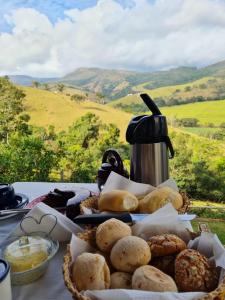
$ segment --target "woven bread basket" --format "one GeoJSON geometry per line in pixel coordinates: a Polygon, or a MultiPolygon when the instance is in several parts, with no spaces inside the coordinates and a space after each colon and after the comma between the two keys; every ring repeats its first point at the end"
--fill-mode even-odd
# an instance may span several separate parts
{"type": "MultiPolygon", "coordinates": [[[[98,200],[99,196],[92,196],[81,202],[80,207],[80,213],[83,214],[84,214],[85,209],[90,209],[93,211],[99,210],[98,209],[98,200]]],[[[179,193],[182,195],[183,201],[183,205],[178,211],[179,214],[183,214],[188,211],[190,204],[190,200],[187,195],[186,193],[182,192],[179,193]]]]}
{"type": "MultiPolygon", "coordinates": [[[[92,299],[83,295],[77,290],[72,281],[71,276],[71,268],[72,258],[70,253],[70,249],[69,245],[68,245],[66,253],[64,257],[63,270],[63,275],[65,284],[68,289],[72,295],[73,299],[78,300],[90,300],[92,299]]],[[[200,298],[194,299],[197,300],[225,300],[225,276],[223,280],[221,283],[220,283],[216,290],[215,290],[200,298]]],[[[88,229],[83,232],[78,234],[78,237],[83,240],[84,240],[89,243],[92,247],[97,248],[95,238],[96,228],[90,228],[92,229],[88,229]]]]}

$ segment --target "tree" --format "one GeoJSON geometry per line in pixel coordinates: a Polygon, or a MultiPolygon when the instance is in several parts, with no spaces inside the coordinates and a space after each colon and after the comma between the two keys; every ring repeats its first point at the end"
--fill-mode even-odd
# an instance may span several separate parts
{"type": "Polygon", "coordinates": [[[8,142],[10,132],[14,131],[18,125],[19,120],[18,119],[19,115],[23,112],[24,109],[23,104],[23,100],[25,97],[25,95],[23,91],[19,89],[11,83],[5,78],[0,78],[0,140],[5,140],[3,141],[8,142]]]}
{"type": "Polygon", "coordinates": [[[191,87],[190,86],[186,86],[184,90],[186,92],[187,92],[191,91],[191,87]]]}
{"type": "Polygon", "coordinates": [[[102,93],[98,92],[97,91],[96,95],[99,103],[101,104],[105,104],[105,97],[102,93]]]}
{"type": "Polygon", "coordinates": [[[38,88],[40,85],[41,84],[37,81],[32,81],[32,85],[34,88],[38,88]]]}
{"type": "Polygon", "coordinates": [[[176,124],[181,127],[198,127],[199,125],[199,120],[195,118],[184,118],[182,119],[178,119],[176,120],[176,124]]]}
{"type": "Polygon", "coordinates": [[[65,87],[66,86],[62,83],[57,83],[56,87],[59,92],[63,92],[63,91],[65,87]]]}
{"type": "Polygon", "coordinates": [[[16,135],[12,137],[11,136],[9,145],[0,143],[0,158],[1,162],[0,167],[0,182],[14,182],[19,180],[22,181],[43,181],[50,180],[49,177],[52,169],[56,164],[55,155],[53,151],[47,147],[41,139],[37,137],[31,136],[27,136],[17,137],[16,135]]]}
{"type": "Polygon", "coordinates": [[[75,103],[79,103],[85,101],[85,96],[78,94],[74,94],[70,97],[72,99],[70,100],[77,102],[75,103]]]}
{"type": "Polygon", "coordinates": [[[67,170],[71,181],[82,182],[92,182],[96,180],[97,171],[101,163],[102,156],[105,150],[118,144],[119,130],[116,126],[111,124],[109,125],[103,124],[97,116],[90,113],[88,113],[76,121],[69,129],[67,133],[60,134],[58,138],[58,153],[60,153],[60,157],[59,163],[60,169],[67,170]]]}
{"type": "Polygon", "coordinates": [[[43,86],[45,90],[49,91],[50,89],[49,85],[47,84],[49,83],[44,83],[43,86]]]}

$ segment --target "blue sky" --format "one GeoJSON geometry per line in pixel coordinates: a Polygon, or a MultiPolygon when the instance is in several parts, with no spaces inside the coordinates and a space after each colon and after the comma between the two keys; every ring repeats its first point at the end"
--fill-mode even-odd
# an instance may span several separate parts
{"type": "MultiPolygon", "coordinates": [[[[59,18],[63,19],[65,16],[63,12],[70,9],[77,8],[81,10],[91,7],[95,6],[98,0],[0,0],[0,31],[10,31],[10,27],[4,19],[4,15],[9,13],[13,10],[23,7],[24,8],[33,8],[44,14],[48,16],[52,23],[55,23],[59,18]]],[[[132,0],[114,0],[124,7],[128,7],[134,4],[132,0]]],[[[153,0],[149,0],[149,2],[153,2],[153,0]]]]}
{"type": "Polygon", "coordinates": [[[23,74],[48,77],[57,76],[62,76],[80,67],[93,67],[147,71],[167,69],[182,66],[193,66],[202,67],[225,59],[225,0],[0,0],[0,74],[23,74]]]}

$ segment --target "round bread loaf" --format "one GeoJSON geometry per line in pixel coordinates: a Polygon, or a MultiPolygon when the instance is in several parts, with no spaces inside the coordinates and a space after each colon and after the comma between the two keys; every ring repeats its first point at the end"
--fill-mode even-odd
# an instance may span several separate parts
{"type": "Polygon", "coordinates": [[[169,187],[161,187],[163,188],[158,188],[153,191],[144,197],[139,203],[139,211],[142,213],[152,213],[154,212],[168,203],[171,203],[174,207],[174,208],[178,210],[179,209],[183,206],[183,199],[181,195],[176,191],[172,189],[169,187]]]}
{"type": "Polygon", "coordinates": [[[128,273],[122,272],[113,272],[115,273],[111,274],[110,280],[111,282],[111,286],[110,284],[111,289],[131,289],[132,287],[132,275],[128,273]]]}
{"type": "Polygon", "coordinates": [[[184,292],[197,291],[209,292],[213,290],[217,287],[218,283],[218,273],[216,268],[210,266],[208,261],[206,257],[201,254],[197,251],[192,249],[186,249],[180,253],[177,257],[175,261],[175,280],[179,290],[184,292]]]}
{"type": "Polygon", "coordinates": [[[139,267],[134,273],[132,279],[132,287],[133,289],[150,291],[159,292],[164,292],[168,291],[173,292],[177,292],[177,287],[173,279],[172,278],[156,268],[152,266],[147,265],[145,266],[139,267]]]}
{"type": "Polygon", "coordinates": [[[173,234],[164,234],[160,235],[153,236],[148,240],[148,244],[151,250],[152,257],[157,257],[162,256],[171,255],[179,253],[187,247],[185,242],[177,236],[173,234]]]}
{"type": "Polygon", "coordinates": [[[98,203],[98,207],[100,211],[114,211],[118,212],[127,211],[133,211],[137,209],[138,205],[138,199],[132,194],[126,191],[122,190],[113,190],[113,191],[102,193],[99,198],[98,203]]]}
{"type": "Polygon", "coordinates": [[[120,239],[126,236],[131,236],[132,234],[130,226],[129,226],[121,221],[116,219],[112,218],[99,225],[96,231],[96,242],[99,249],[106,252],[110,252],[114,244],[120,239]]]}
{"type": "Polygon", "coordinates": [[[88,253],[84,253],[79,255],[76,260],[72,267],[72,279],[78,291],[85,290],[100,290],[109,288],[110,284],[110,273],[104,257],[98,254],[88,253]]]}
{"type": "Polygon", "coordinates": [[[117,270],[131,273],[137,268],[143,265],[147,265],[151,258],[151,254],[150,249],[146,241],[138,237],[134,236],[128,236],[123,238],[116,242],[112,249],[110,257],[112,264],[117,270]]]}
{"type": "Polygon", "coordinates": [[[174,278],[175,272],[175,262],[176,256],[174,255],[169,255],[171,256],[156,257],[152,259],[151,260],[150,264],[163,272],[168,275],[174,278]]]}

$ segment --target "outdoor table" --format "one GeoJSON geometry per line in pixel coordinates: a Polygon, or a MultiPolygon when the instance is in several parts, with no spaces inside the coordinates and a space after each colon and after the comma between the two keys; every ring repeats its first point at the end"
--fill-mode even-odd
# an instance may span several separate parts
{"type": "MultiPolygon", "coordinates": [[[[19,286],[12,286],[13,300],[71,300],[72,296],[71,295],[65,286],[62,273],[63,258],[66,248],[66,243],[61,243],[57,254],[53,258],[50,262],[49,266],[46,272],[43,277],[32,283],[27,285],[19,286]]],[[[22,193],[28,196],[30,201],[53,190],[56,188],[63,190],[75,190],[81,187],[88,189],[94,192],[98,191],[96,184],[74,183],[59,183],[37,182],[17,182],[13,184],[16,193],[22,193]]],[[[0,241],[2,241],[16,226],[20,221],[23,215],[18,215],[11,218],[3,220],[0,220],[0,241]]]]}

